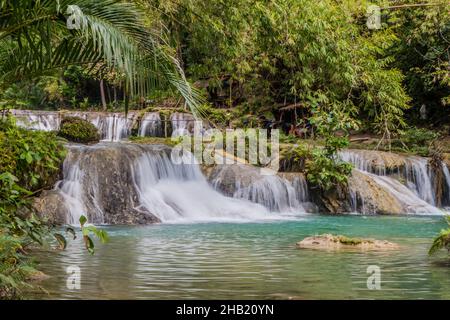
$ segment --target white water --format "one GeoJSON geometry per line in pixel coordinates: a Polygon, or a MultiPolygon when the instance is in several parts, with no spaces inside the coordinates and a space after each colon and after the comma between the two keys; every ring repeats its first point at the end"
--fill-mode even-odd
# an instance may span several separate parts
{"type": "MultiPolygon", "coordinates": [[[[394,196],[401,203],[408,213],[429,214],[441,214],[441,210],[435,207],[436,201],[436,196],[433,191],[431,173],[428,167],[428,161],[426,158],[414,157],[405,157],[405,161],[404,168],[399,171],[390,173],[404,181],[404,185],[398,180],[387,175],[387,170],[384,162],[382,158],[370,159],[365,158],[363,152],[347,150],[340,152],[340,158],[344,161],[351,163],[364,174],[370,175],[374,179],[377,184],[381,186],[394,196]]],[[[350,190],[350,197],[354,211],[356,207],[356,194],[354,190],[350,190]]],[[[444,173],[449,171],[444,164],[444,173]]]]}
{"type": "Polygon", "coordinates": [[[193,116],[189,114],[181,113],[174,113],[171,115],[172,133],[172,137],[184,136],[185,135],[190,135],[193,133],[194,123],[195,120],[193,116]]]}
{"type": "Polygon", "coordinates": [[[60,123],[60,117],[58,113],[50,112],[45,113],[19,113],[22,115],[19,117],[17,117],[17,125],[31,129],[36,130],[49,131],[58,130],[60,123]]]}
{"type": "Polygon", "coordinates": [[[136,119],[136,114],[130,113],[126,116],[122,113],[110,113],[106,114],[92,113],[76,113],[73,115],[83,118],[96,126],[99,130],[102,136],[102,140],[107,141],[118,141],[122,139],[127,138],[131,133],[131,129],[136,119]]]}
{"type": "Polygon", "coordinates": [[[450,174],[449,169],[443,162],[443,171],[446,184],[446,194],[447,198],[445,199],[444,200],[444,204],[448,205],[450,208],[450,174]]]}
{"type": "Polygon", "coordinates": [[[65,201],[65,206],[69,213],[66,218],[68,224],[77,224],[81,216],[86,214],[87,211],[83,201],[83,172],[79,166],[79,161],[72,163],[66,160],[64,163],[63,168],[64,180],[58,182],[55,187],[56,190],[59,190],[65,201]]]}
{"type": "Polygon", "coordinates": [[[162,125],[161,121],[160,114],[156,112],[151,112],[153,113],[146,113],[142,118],[140,127],[139,131],[139,135],[143,137],[146,136],[153,136],[153,137],[162,135],[162,125]]]}
{"type": "MultiPolygon", "coordinates": [[[[281,204],[285,201],[296,207],[301,208],[297,200],[299,196],[294,187],[289,190],[290,198],[284,199],[276,193],[268,193],[266,197],[273,197],[272,202],[264,201],[269,207],[248,200],[228,197],[220,193],[211,186],[203,175],[198,165],[182,164],[176,164],[171,161],[170,154],[166,148],[123,144],[101,144],[91,147],[81,146],[69,148],[69,154],[64,163],[64,179],[55,186],[64,199],[66,210],[69,214],[66,220],[70,223],[77,223],[81,215],[88,215],[91,221],[97,223],[103,223],[108,220],[102,208],[106,208],[110,192],[118,192],[116,183],[112,189],[111,179],[100,179],[105,173],[101,168],[105,166],[102,162],[103,155],[110,154],[107,150],[119,148],[111,154],[119,154],[119,158],[113,159],[129,159],[129,168],[119,166],[108,172],[109,175],[117,169],[122,170],[130,177],[131,184],[127,181],[123,181],[123,185],[119,186],[121,196],[128,196],[135,199],[135,207],[129,207],[125,210],[130,214],[133,210],[143,213],[149,212],[164,222],[219,221],[244,221],[267,220],[292,218],[293,212],[283,213],[270,209],[277,203],[280,208],[285,208],[281,204]]],[[[113,211],[114,215],[122,213],[113,211]]],[[[304,210],[297,210],[296,213],[300,213],[304,210]]],[[[300,186],[301,182],[295,182],[300,186]]]]}
{"type": "MultiPolygon", "coordinates": [[[[18,125],[24,127],[35,130],[54,131],[59,130],[61,119],[65,116],[75,116],[87,120],[97,127],[104,141],[118,141],[128,138],[131,134],[131,130],[138,119],[138,113],[130,111],[126,117],[124,113],[117,112],[113,113],[109,112],[96,112],[66,111],[62,112],[46,111],[16,110],[11,110],[12,114],[16,116],[18,125]]],[[[163,136],[162,121],[158,112],[152,112],[143,114],[138,131],[140,136],[163,136]]],[[[175,112],[171,115],[172,135],[174,137],[193,134],[195,118],[191,114],[175,112]]]]}
{"type": "Polygon", "coordinates": [[[394,179],[390,178],[386,176],[379,176],[374,174],[366,173],[372,177],[376,182],[378,184],[385,189],[391,194],[400,202],[407,213],[424,214],[441,214],[441,211],[437,208],[416,196],[417,194],[398,181],[394,179]]]}
{"type": "MultiPolygon", "coordinates": [[[[306,212],[304,205],[308,200],[308,188],[305,179],[301,176],[296,176],[290,181],[282,177],[276,175],[270,176],[264,176],[259,174],[257,170],[248,167],[241,172],[244,176],[240,177],[235,178],[234,183],[234,188],[233,198],[243,199],[260,204],[272,211],[277,212],[290,213],[302,213],[306,212]],[[249,183],[243,184],[241,180],[246,180],[250,178],[253,180],[249,183]],[[248,176],[245,176],[247,172],[248,176]]],[[[220,189],[223,179],[227,179],[226,174],[227,167],[225,165],[220,173],[213,179],[212,184],[215,189],[220,189]]]]}
{"type": "Polygon", "coordinates": [[[197,165],[173,164],[166,153],[161,153],[156,155],[145,153],[134,163],[133,171],[136,187],[140,196],[141,206],[154,214],[163,222],[196,221],[225,220],[246,220],[271,219],[278,217],[262,206],[245,200],[228,198],[212,188],[205,179],[197,165]]]}

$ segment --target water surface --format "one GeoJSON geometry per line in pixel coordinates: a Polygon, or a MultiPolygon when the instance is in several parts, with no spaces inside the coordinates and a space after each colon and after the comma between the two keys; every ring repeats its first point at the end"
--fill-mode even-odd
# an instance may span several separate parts
{"type": "Polygon", "coordinates": [[[450,262],[445,251],[431,258],[426,255],[432,239],[445,225],[441,217],[326,216],[310,215],[295,221],[276,221],[256,223],[220,223],[168,224],[134,227],[107,227],[111,240],[107,245],[96,244],[96,253],[92,257],[84,250],[81,238],[71,240],[65,252],[40,252],[37,257],[41,262],[40,269],[51,277],[40,284],[49,292],[32,294],[34,298],[71,299],[276,299],[450,299],[450,262]],[[328,233],[384,239],[399,243],[403,247],[399,251],[363,253],[359,252],[325,252],[314,250],[296,249],[294,244],[307,236],[328,233]],[[81,290],[69,290],[66,285],[66,268],[70,266],[79,266],[81,271],[81,290]],[[369,264],[381,267],[381,290],[368,290],[366,282],[369,275],[366,271],[369,264]]]}

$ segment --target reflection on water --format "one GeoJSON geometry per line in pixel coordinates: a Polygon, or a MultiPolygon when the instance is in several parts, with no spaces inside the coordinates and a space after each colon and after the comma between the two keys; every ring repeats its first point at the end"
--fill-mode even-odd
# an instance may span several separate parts
{"type": "Polygon", "coordinates": [[[71,241],[66,251],[54,253],[45,252],[39,253],[40,269],[52,277],[41,283],[49,294],[33,293],[33,298],[72,299],[268,299],[365,299],[369,298],[450,299],[450,270],[445,252],[433,258],[426,256],[432,238],[444,225],[442,219],[429,217],[373,217],[351,216],[340,217],[320,216],[310,216],[297,221],[261,223],[215,223],[172,225],[156,225],[141,227],[107,227],[111,239],[107,245],[96,245],[96,254],[92,257],[83,249],[81,239],[71,241]],[[403,246],[403,250],[392,252],[326,252],[295,249],[295,243],[304,237],[325,232],[353,236],[373,237],[397,242],[403,246]],[[66,267],[77,264],[81,269],[81,290],[69,290],[66,286],[66,267]],[[368,290],[366,284],[368,275],[366,271],[369,265],[378,265],[381,269],[381,290],[368,290]]]}

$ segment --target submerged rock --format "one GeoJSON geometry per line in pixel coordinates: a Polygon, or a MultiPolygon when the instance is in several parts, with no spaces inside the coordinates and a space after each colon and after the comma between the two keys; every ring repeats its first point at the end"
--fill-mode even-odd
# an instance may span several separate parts
{"type": "Polygon", "coordinates": [[[308,237],[304,239],[296,244],[297,248],[305,249],[309,249],[328,250],[332,251],[337,250],[348,250],[346,249],[355,250],[367,251],[370,250],[395,250],[400,248],[399,245],[385,240],[381,240],[360,238],[350,238],[340,235],[323,234],[323,235],[314,236],[308,237]]]}

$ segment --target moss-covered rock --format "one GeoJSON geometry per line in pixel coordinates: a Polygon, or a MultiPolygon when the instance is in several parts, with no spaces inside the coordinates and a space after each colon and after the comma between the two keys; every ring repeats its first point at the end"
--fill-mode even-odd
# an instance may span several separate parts
{"type": "Polygon", "coordinates": [[[329,250],[331,251],[345,249],[354,249],[363,251],[374,250],[395,250],[400,248],[400,246],[394,243],[384,240],[369,239],[359,238],[350,238],[345,236],[339,235],[324,234],[322,235],[308,237],[297,243],[297,248],[304,249],[310,249],[329,250]]]}
{"type": "Polygon", "coordinates": [[[60,129],[58,133],[59,136],[63,137],[72,142],[83,143],[97,143],[100,139],[100,135],[97,128],[91,123],[85,120],[78,117],[66,117],[62,119],[60,129]]]}

